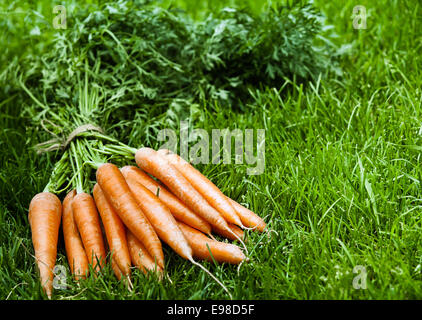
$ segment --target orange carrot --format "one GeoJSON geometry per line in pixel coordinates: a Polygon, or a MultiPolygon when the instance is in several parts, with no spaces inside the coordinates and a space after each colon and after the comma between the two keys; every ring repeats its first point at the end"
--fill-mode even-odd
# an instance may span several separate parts
{"type": "Polygon", "coordinates": [[[122,279],[123,273],[120,269],[118,265],[114,256],[112,256],[111,261],[111,266],[114,273],[118,280],[120,280],[122,279]]]}
{"type": "MultiPolygon", "coordinates": [[[[205,199],[173,165],[169,163],[167,159],[159,154],[154,150],[150,148],[140,148],[135,155],[136,164],[144,170],[157,178],[162,182],[185,204],[193,211],[199,215],[212,225],[222,230],[225,230],[237,237],[237,236],[229,227],[226,221],[205,199]]],[[[247,248],[242,240],[238,238],[245,250],[247,253],[247,248]]]]}
{"type": "MultiPolygon", "coordinates": [[[[129,178],[128,179],[132,189],[134,185],[144,188],[142,195],[138,200],[149,204],[148,206],[149,216],[155,221],[154,225],[157,225],[157,230],[162,228],[161,236],[163,236],[166,231],[171,236],[165,239],[171,247],[175,249],[177,253],[202,269],[214,279],[229,295],[231,298],[231,295],[227,288],[212,274],[204,267],[193,259],[192,250],[188,242],[180,228],[175,228],[172,224],[172,219],[174,219],[169,211],[164,210],[165,207],[157,197],[150,197],[154,195],[140,183],[131,183],[129,178]],[[156,212],[154,216],[152,210],[156,212]]],[[[178,171],[168,163],[167,164],[165,159],[162,159],[164,165],[168,165],[163,169],[168,169],[178,171]]],[[[160,164],[153,160],[152,168],[157,168],[160,164]]],[[[225,223],[224,219],[220,217],[218,212],[214,213],[225,223]]],[[[140,194],[140,192],[135,191],[136,194],[140,194]]],[[[161,157],[159,157],[158,162],[160,162],[161,157]]],[[[138,157],[139,149],[136,155],[138,157]]],[[[189,187],[195,191],[192,186],[189,187]]],[[[202,201],[206,201],[202,197],[202,201]]],[[[140,240],[144,243],[141,239],[137,238],[140,240]]],[[[177,227],[176,222],[175,225],[177,227]]],[[[150,150],[155,151],[151,149],[150,150]]]]}
{"type": "Polygon", "coordinates": [[[143,244],[131,233],[128,228],[126,231],[127,240],[132,263],[140,270],[146,274],[147,274],[148,270],[153,271],[157,271],[161,278],[163,272],[162,268],[158,266],[145,248],[143,244]]]}
{"type": "Polygon", "coordinates": [[[264,220],[252,211],[239,204],[239,203],[230,198],[227,197],[230,202],[237,212],[243,224],[247,227],[251,228],[255,228],[261,232],[265,232],[264,231],[266,227],[266,224],[264,220]]]}
{"type": "Polygon", "coordinates": [[[73,198],[72,205],[73,213],[85,250],[89,262],[95,271],[99,271],[104,266],[106,254],[98,213],[94,200],[90,194],[84,193],[79,193],[73,198]]]}
{"type": "Polygon", "coordinates": [[[140,169],[134,166],[126,166],[121,169],[122,173],[123,171],[130,172],[141,183],[154,194],[158,196],[161,201],[167,206],[173,216],[178,220],[207,234],[211,234],[211,228],[210,224],[200,217],[193,212],[185,205],[163,185],[158,182],[152,178],[146,173],[140,169]]]}
{"type": "Polygon", "coordinates": [[[233,264],[239,264],[247,258],[243,253],[238,246],[232,244],[216,241],[208,238],[202,233],[197,230],[190,227],[179,221],[179,226],[184,233],[190,244],[192,248],[194,256],[197,258],[212,261],[212,257],[218,262],[227,262],[233,264]],[[211,258],[210,252],[211,251],[212,256],[211,258]]]}
{"type": "Polygon", "coordinates": [[[167,186],[178,198],[192,210],[211,224],[225,230],[231,231],[223,217],[211,206],[208,203],[202,196],[176,168],[154,150],[149,148],[141,148],[136,152],[135,159],[139,167],[157,178],[167,186]]]}
{"type": "MultiPolygon", "coordinates": [[[[232,232],[227,223],[221,216],[192,186],[174,166],[173,166],[164,158],[151,148],[142,148],[137,150],[135,156],[136,163],[143,169],[160,180],[169,187],[170,190],[192,210],[201,216],[211,224],[228,231],[232,232]]],[[[227,288],[212,274],[200,264],[195,261],[188,251],[183,254],[188,257],[189,261],[202,269],[208,274],[232,297],[227,288]]],[[[180,237],[179,239],[173,239],[173,241],[183,241],[184,237],[180,237]]],[[[240,240],[243,245],[245,244],[240,240]]]]}
{"type": "Polygon", "coordinates": [[[123,273],[125,275],[130,275],[130,267],[131,263],[130,259],[129,250],[127,244],[125,228],[119,217],[106,198],[102,190],[98,184],[95,184],[93,191],[94,198],[104,226],[106,237],[112,256],[112,260],[117,263],[118,267],[123,273]]]}
{"type": "Polygon", "coordinates": [[[30,204],[28,218],[30,224],[32,235],[32,240],[34,248],[36,261],[40,272],[40,276],[41,284],[48,297],[51,298],[53,287],[53,269],[56,261],[58,236],[62,212],[62,206],[60,201],[56,195],[48,192],[43,192],[34,196],[30,204]]]}
{"type": "MultiPolygon", "coordinates": [[[[105,242],[106,250],[106,252],[107,256],[110,252],[109,261],[113,272],[118,280],[121,281],[123,277],[123,281],[127,284],[128,290],[132,291],[133,289],[133,285],[130,279],[130,274],[122,272],[117,263],[115,257],[115,255],[111,255],[107,242],[105,242]]],[[[103,233],[103,238],[106,238],[106,235],[103,224],[101,224],[103,233]]],[[[125,234],[126,237],[126,230],[124,230],[125,234]]],[[[130,269],[131,265],[131,263],[129,267],[130,269]]]]}
{"type": "Polygon", "coordinates": [[[133,174],[132,170],[121,169],[121,171],[134,196],[137,201],[139,206],[152,225],[161,240],[168,244],[172,249],[182,257],[188,260],[192,255],[192,251],[183,234],[177,224],[175,219],[172,215],[169,210],[161,201],[161,200],[137,180],[137,176],[133,174]]]}
{"type": "Polygon", "coordinates": [[[123,277],[123,280],[126,284],[129,291],[133,291],[133,285],[128,274],[124,272],[122,272],[118,265],[113,255],[111,258],[111,265],[113,272],[118,280],[121,281],[123,277]]]}
{"type": "Polygon", "coordinates": [[[63,231],[66,253],[71,272],[74,276],[76,280],[85,279],[89,272],[88,263],[88,259],[74,219],[72,205],[72,201],[76,194],[76,190],[71,190],[66,196],[63,201],[63,231]]]}
{"type": "Polygon", "coordinates": [[[225,218],[227,222],[241,226],[242,226],[242,222],[234,209],[226,197],[214,183],[212,182],[185,160],[176,154],[166,149],[157,150],[157,153],[167,158],[170,163],[176,168],[207,201],[212,206],[225,218]]]}
{"type": "Polygon", "coordinates": [[[118,167],[110,163],[107,163],[100,166],[97,170],[96,174],[98,183],[107,199],[125,225],[145,246],[150,254],[157,260],[157,264],[164,269],[164,257],[161,243],[154,229],[151,224],[145,216],[138,204],[118,167]]]}
{"type": "Polygon", "coordinates": [[[235,240],[239,239],[237,238],[244,239],[244,231],[235,225],[230,223],[228,224],[233,233],[230,233],[224,230],[219,229],[215,227],[213,227],[213,231],[217,234],[218,234],[230,240],[236,241],[235,240]],[[232,234],[235,233],[236,235],[236,237],[232,234]]]}

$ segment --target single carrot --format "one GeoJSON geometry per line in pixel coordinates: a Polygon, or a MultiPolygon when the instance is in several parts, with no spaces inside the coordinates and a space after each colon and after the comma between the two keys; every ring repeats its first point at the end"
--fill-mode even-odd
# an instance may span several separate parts
{"type": "Polygon", "coordinates": [[[121,169],[122,173],[124,171],[128,172],[130,171],[133,176],[148,189],[158,197],[168,208],[173,216],[178,220],[207,234],[211,234],[211,227],[209,223],[199,216],[193,212],[185,205],[163,185],[158,182],[152,178],[146,173],[140,169],[134,166],[126,166],[121,169]]]}
{"type": "Polygon", "coordinates": [[[142,211],[148,219],[159,237],[162,240],[170,246],[177,254],[186,259],[192,256],[192,252],[190,247],[183,234],[177,224],[175,219],[161,200],[142,184],[137,180],[137,176],[133,174],[132,170],[121,169],[121,171],[135,198],[142,211]]]}
{"type": "Polygon", "coordinates": [[[98,184],[95,184],[93,191],[94,199],[102,220],[109,248],[112,254],[112,259],[117,264],[119,268],[126,276],[130,275],[130,268],[131,262],[126,237],[125,227],[117,214],[106,198],[101,188],[98,184]]]}
{"type": "Polygon", "coordinates": [[[230,202],[237,212],[243,224],[247,227],[256,229],[261,232],[265,232],[264,231],[266,227],[266,224],[264,220],[252,211],[243,206],[234,200],[228,197],[227,197],[230,202]]]}
{"type": "MultiPolygon", "coordinates": [[[[118,265],[115,260],[113,255],[108,255],[110,252],[109,247],[107,242],[103,243],[105,244],[106,255],[108,256],[110,264],[114,274],[115,274],[116,278],[120,281],[123,275],[123,273],[120,269],[118,265]]],[[[106,234],[104,228],[104,226],[101,222],[101,226],[103,238],[106,238],[106,234]]]]}
{"type": "Polygon", "coordinates": [[[89,262],[95,271],[99,271],[104,266],[106,254],[100,223],[100,221],[95,203],[93,197],[89,194],[83,192],[76,195],[73,199],[72,206],[74,218],[82,240],[87,257],[89,262]]]}
{"type": "Polygon", "coordinates": [[[161,243],[153,227],[143,213],[118,167],[110,163],[107,163],[102,165],[98,168],[96,173],[97,181],[107,199],[126,227],[144,244],[148,251],[157,261],[157,264],[164,269],[164,256],[161,243]]]}
{"type": "MultiPolygon", "coordinates": [[[[110,264],[114,274],[119,281],[121,281],[123,277],[123,281],[127,284],[128,290],[132,291],[133,289],[133,285],[130,278],[130,274],[122,272],[117,263],[115,257],[115,255],[111,254],[110,249],[107,242],[105,242],[105,247],[106,253],[109,259],[110,264]]],[[[103,238],[106,238],[106,233],[104,229],[104,225],[102,224],[101,223],[103,238]]],[[[126,236],[126,230],[124,230],[125,234],[126,236]]],[[[130,268],[131,266],[131,261],[129,267],[130,268]]]]}
{"type": "Polygon", "coordinates": [[[72,205],[72,201],[76,194],[76,190],[71,190],[66,196],[63,201],[63,218],[62,216],[63,224],[63,231],[66,253],[71,272],[74,276],[76,280],[85,279],[89,272],[88,259],[74,219],[72,205]]]}
{"type": "Polygon", "coordinates": [[[240,226],[243,226],[241,221],[238,215],[226,197],[217,186],[185,160],[178,155],[166,149],[161,149],[156,152],[166,158],[175,167],[208,202],[212,206],[225,218],[227,222],[240,226]]]}
{"type": "Polygon", "coordinates": [[[51,298],[53,287],[53,269],[56,261],[58,236],[62,212],[62,206],[60,201],[56,195],[48,192],[43,192],[34,196],[30,203],[28,217],[32,234],[32,240],[34,248],[36,261],[40,272],[40,276],[41,284],[48,297],[51,298]]]}
{"type": "Polygon", "coordinates": [[[156,264],[154,260],[145,248],[143,244],[131,233],[129,229],[126,229],[126,235],[128,243],[129,251],[133,265],[146,274],[150,271],[158,272],[160,279],[162,276],[163,271],[161,267],[156,264]]]}
{"type": "Polygon", "coordinates": [[[236,240],[239,238],[244,239],[244,233],[242,229],[233,224],[230,223],[228,224],[233,233],[230,233],[224,230],[219,229],[215,227],[213,227],[213,232],[222,236],[230,240],[236,240]],[[232,234],[235,233],[236,235],[236,237],[232,234]]]}
{"type": "Polygon", "coordinates": [[[247,259],[243,253],[238,246],[232,244],[221,242],[214,240],[210,239],[196,229],[192,228],[181,222],[179,222],[179,225],[189,242],[191,246],[193,251],[194,257],[207,260],[212,262],[212,257],[218,262],[227,262],[233,264],[238,264],[247,259]]]}

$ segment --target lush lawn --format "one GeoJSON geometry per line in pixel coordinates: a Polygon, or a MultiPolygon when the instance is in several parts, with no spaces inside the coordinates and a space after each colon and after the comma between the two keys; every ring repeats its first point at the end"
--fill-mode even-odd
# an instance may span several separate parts
{"type": "MultiPolygon", "coordinates": [[[[340,60],[343,76],[331,76],[305,88],[294,85],[287,88],[264,88],[255,91],[248,112],[233,111],[217,105],[206,105],[196,110],[193,126],[210,131],[215,128],[266,129],[265,170],[262,175],[246,176],[247,165],[199,165],[200,169],[228,195],[246,204],[270,223],[271,237],[248,231],[248,245],[252,262],[243,264],[240,269],[227,265],[204,264],[231,290],[235,299],[422,299],[422,204],[420,156],[422,149],[422,6],[416,1],[360,1],[367,9],[367,30],[353,30],[352,9],[357,3],[351,0],[338,2],[317,1],[317,5],[326,15],[338,35],[337,43],[349,45],[348,53],[340,60]],[[363,272],[353,273],[356,266],[365,267],[367,289],[355,289],[352,280],[363,272]]],[[[11,98],[0,102],[0,159],[0,299],[43,299],[36,272],[27,216],[28,205],[33,195],[43,190],[55,159],[53,154],[39,156],[29,148],[34,144],[33,132],[26,129],[27,121],[11,98]]],[[[96,280],[91,278],[77,285],[68,278],[68,289],[55,291],[55,299],[227,299],[223,290],[204,273],[165,247],[167,269],[172,282],[149,279],[134,270],[133,281],[136,290],[129,292],[115,278],[111,270],[96,280]]],[[[67,267],[63,243],[60,238],[58,263],[67,267]]],[[[198,8],[186,1],[180,4],[198,17],[198,8]]],[[[146,141],[143,135],[130,138],[133,147],[146,141]]],[[[222,6],[220,2],[217,7],[199,6],[200,10],[214,10],[222,6]]],[[[159,147],[159,142],[151,140],[151,147],[159,147]]]]}

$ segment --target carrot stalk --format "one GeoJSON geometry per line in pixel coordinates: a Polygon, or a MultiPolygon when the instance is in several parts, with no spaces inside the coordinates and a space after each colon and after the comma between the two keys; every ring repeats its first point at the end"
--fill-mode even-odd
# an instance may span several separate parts
{"type": "Polygon", "coordinates": [[[62,206],[60,201],[57,196],[49,192],[43,192],[34,196],[30,203],[28,217],[32,234],[32,240],[34,248],[36,261],[40,274],[41,284],[49,299],[51,298],[53,287],[53,269],[56,261],[58,236],[62,212],[62,206]]]}
{"type": "Polygon", "coordinates": [[[164,268],[164,257],[161,243],[153,227],[143,213],[118,167],[110,163],[107,163],[100,166],[97,170],[96,174],[98,183],[107,199],[126,227],[144,244],[151,256],[155,258],[159,266],[164,268]]]}
{"type": "Polygon", "coordinates": [[[72,205],[73,199],[76,194],[76,190],[71,190],[66,196],[63,201],[63,231],[66,253],[71,272],[74,276],[76,280],[85,279],[89,272],[88,259],[74,219],[72,205]]]}
{"type": "Polygon", "coordinates": [[[101,229],[99,217],[94,200],[90,194],[89,194],[83,192],[78,194],[73,198],[72,205],[73,212],[75,221],[79,230],[86,254],[89,262],[95,271],[99,272],[104,265],[106,256],[104,242],[101,229]]]}

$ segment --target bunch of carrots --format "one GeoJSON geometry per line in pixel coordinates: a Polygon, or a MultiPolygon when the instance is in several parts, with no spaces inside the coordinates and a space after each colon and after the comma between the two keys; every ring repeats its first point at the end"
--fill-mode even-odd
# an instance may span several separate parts
{"type": "Polygon", "coordinates": [[[40,272],[41,285],[50,299],[53,289],[53,269],[56,261],[59,230],[61,223],[63,232],[66,254],[70,268],[75,280],[85,279],[91,269],[97,277],[106,264],[107,257],[111,257],[111,266],[117,278],[126,281],[132,287],[130,280],[131,267],[135,266],[145,273],[157,272],[160,278],[164,274],[165,262],[161,240],[171,247],[176,253],[204,270],[230,294],[223,284],[193,258],[224,263],[238,264],[248,260],[248,253],[244,241],[244,229],[252,229],[263,232],[266,227],[265,221],[256,214],[223,194],[220,189],[189,163],[171,151],[163,149],[157,151],[146,147],[136,149],[119,145],[113,148],[103,148],[102,152],[134,157],[137,166],[125,166],[121,168],[109,162],[89,162],[95,169],[96,182],[92,190],[92,194],[85,192],[79,187],[68,192],[62,203],[53,192],[45,191],[34,196],[29,207],[29,218],[36,261],[40,272]],[[243,248],[231,243],[218,241],[214,238],[213,233],[220,235],[228,239],[239,241],[243,248]]]}

